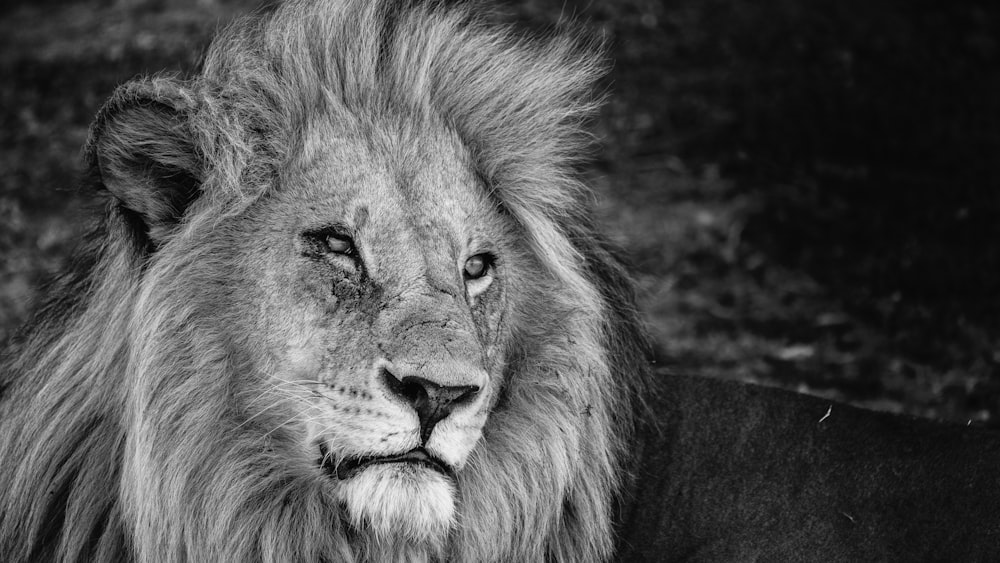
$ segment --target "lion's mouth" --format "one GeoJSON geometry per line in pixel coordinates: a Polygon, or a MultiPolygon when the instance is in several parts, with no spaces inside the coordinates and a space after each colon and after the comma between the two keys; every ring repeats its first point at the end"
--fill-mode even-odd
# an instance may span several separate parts
{"type": "Polygon", "coordinates": [[[440,473],[450,479],[454,479],[454,471],[450,466],[441,460],[429,454],[422,446],[404,453],[385,456],[366,456],[344,459],[338,465],[327,454],[325,446],[321,443],[320,448],[322,468],[329,474],[341,480],[349,479],[369,467],[382,464],[404,463],[422,466],[440,473]]]}

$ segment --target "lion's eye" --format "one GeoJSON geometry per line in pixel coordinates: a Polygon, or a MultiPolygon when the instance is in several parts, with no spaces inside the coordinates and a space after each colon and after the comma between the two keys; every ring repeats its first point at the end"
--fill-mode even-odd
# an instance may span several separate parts
{"type": "Polygon", "coordinates": [[[477,279],[482,277],[486,273],[488,265],[488,257],[482,253],[471,257],[466,260],[464,268],[464,274],[467,279],[477,279]]]}
{"type": "Polygon", "coordinates": [[[336,235],[331,235],[326,237],[325,243],[329,251],[335,253],[348,255],[353,254],[354,250],[353,241],[348,237],[336,235]]]}
{"type": "Polygon", "coordinates": [[[494,258],[491,254],[485,253],[480,253],[467,258],[463,267],[463,273],[467,294],[470,304],[475,305],[477,302],[477,298],[487,290],[493,282],[494,274],[494,258]]]}
{"type": "Polygon", "coordinates": [[[302,248],[305,255],[318,259],[333,260],[342,264],[352,263],[358,259],[356,246],[352,238],[346,233],[346,229],[340,226],[331,226],[303,232],[301,238],[303,244],[302,248]]]}

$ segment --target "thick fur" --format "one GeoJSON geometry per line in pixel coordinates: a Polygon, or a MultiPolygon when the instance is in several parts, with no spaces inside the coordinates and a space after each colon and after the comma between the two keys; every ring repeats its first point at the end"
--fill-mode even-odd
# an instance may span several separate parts
{"type": "MultiPolygon", "coordinates": [[[[216,38],[198,77],[142,79],[121,87],[95,120],[88,149],[89,184],[108,197],[104,215],[74,268],[51,287],[49,299],[4,354],[0,411],[0,551],[5,561],[96,559],[110,561],[359,561],[363,560],[598,561],[611,557],[614,500],[622,486],[624,457],[645,368],[630,285],[586,218],[586,191],[572,173],[587,140],[580,126],[595,106],[589,93],[602,68],[596,49],[568,33],[533,40],[481,21],[471,9],[435,3],[291,0],[273,11],[241,20],[216,38]],[[444,322],[477,323],[458,335],[492,335],[481,350],[468,353],[487,373],[474,429],[460,448],[445,438],[461,435],[456,424],[440,423],[428,446],[455,454],[456,482],[405,492],[443,504],[432,514],[409,513],[400,491],[377,489],[389,481],[366,476],[365,487],[341,494],[314,459],[313,437],[341,456],[336,407],[350,404],[331,376],[319,392],[291,380],[316,362],[317,349],[349,362],[359,329],[348,320],[317,343],[318,313],[294,295],[313,295],[289,271],[307,267],[298,254],[273,250],[280,221],[323,215],[313,203],[337,191],[344,174],[324,175],[323,169],[348,170],[358,162],[360,184],[388,169],[424,187],[444,207],[411,224],[437,224],[451,203],[480,219],[459,229],[494,229],[502,254],[489,313],[457,313],[444,322]],[[420,163],[440,156],[444,164],[426,173],[420,163]],[[369,495],[387,500],[382,508],[363,506],[369,495]],[[449,192],[456,183],[466,186],[460,197],[449,192]]],[[[426,275],[404,256],[380,270],[393,283],[410,283],[398,299],[425,299],[426,275]]],[[[427,251],[433,244],[386,229],[377,235],[387,242],[364,252],[427,251]]],[[[404,346],[406,354],[434,354],[448,343],[430,333],[404,346]]],[[[395,305],[374,293],[353,304],[375,318],[395,305]]],[[[322,320],[328,328],[347,305],[343,299],[322,320]]],[[[378,184],[395,198],[395,180],[378,184]]]]}

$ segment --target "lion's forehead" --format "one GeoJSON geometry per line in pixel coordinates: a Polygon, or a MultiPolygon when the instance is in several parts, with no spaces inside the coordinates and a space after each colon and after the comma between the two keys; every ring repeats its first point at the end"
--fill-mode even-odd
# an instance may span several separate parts
{"type": "Polygon", "coordinates": [[[371,253],[370,259],[398,261],[402,257],[417,258],[416,251],[433,261],[434,255],[454,261],[463,249],[492,237],[490,230],[497,222],[495,211],[469,162],[466,149],[454,136],[442,131],[434,131],[427,134],[382,134],[376,142],[369,138],[314,127],[305,144],[306,148],[282,183],[280,200],[285,214],[301,229],[329,223],[341,224],[355,233],[371,253]]]}

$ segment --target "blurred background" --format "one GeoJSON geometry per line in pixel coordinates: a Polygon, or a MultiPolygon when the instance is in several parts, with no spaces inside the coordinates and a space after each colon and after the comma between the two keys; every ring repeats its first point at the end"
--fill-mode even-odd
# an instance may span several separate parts
{"type": "MultiPolygon", "coordinates": [[[[603,85],[609,100],[593,127],[601,144],[585,173],[598,192],[598,218],[631,258],[640,287],[640,302],[655,341],[657,369],[765,383],[878,409],[1000,427],[1000,65],[1000,4],[992,0],[950,2],[911,0],[512,0],[498,4],[498,11],[531,28],[543,30],[575,17],[609,42],[614,67],[603,85]]],[[[257,5],[249,0],[6,0],[0,12],[0,340],[10,335],[30,310],[41,282],[68,260],[94,209],[75,190],[88,123],[115,86],[137,75],[165,70],[192,73],[214,30],[257,5]]]]}

